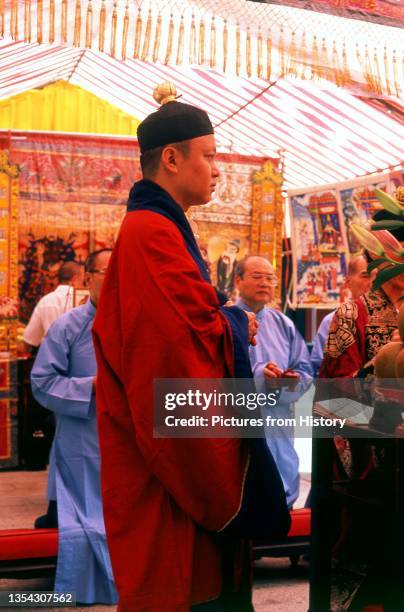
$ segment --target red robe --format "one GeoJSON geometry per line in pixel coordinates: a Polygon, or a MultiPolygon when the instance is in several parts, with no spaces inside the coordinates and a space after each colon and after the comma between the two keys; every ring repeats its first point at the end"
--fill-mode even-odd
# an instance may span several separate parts
{"type": "MultiPolygon", "coordinates": [[[[346,386],[348,393],[353,391],[351,380],[359,374],[361,378],[373,374],[373,361],[381,347],[390,341],[393,333],[397,327],[397,316],[396,309],[386,295],[383,290],[371,290],[356,300],[344,302],[337,310],[332,320],[325,348],[325,354],[320,370],[319,377],[329,379],[349,379],[346,386]]],[[[355,476],[363,480],[375,468],[375,461],[371,445],[362,440],[350,440],[340,437],[334,439],[339,459],[334,462],[334,475],[336,479],[355,476]]],[[[340,382],[338,387],[343,396],[344,381],[340,382]]]]}
{"type": "Polygon", "coordinates": [[[390,341],[393,333],[397,328],[397,313],[395,308],[382,290],[370,291],[354,301],[349,300],[343,303],[337,310],[331,323],[325,349],[324,359],[322,363],[319,376],[323,378],[355,377],[364,368],[371,365],[380,348],[390,341]]]}
{"type": "Polygon", "coordinates": [[[222,557],[221,545],[216,535],[238,512],[241,503],[243,484],[248,465],[248,450],[240,439],[173,439],[153,438],[153,378],[217,378],[233,376],[233,349],[230,329],[220,310],[214,289],[204,280],[185,246],[183,238],[174,224],[161,215],[148,211],[138,211],[126,215],[111,259],[94,325],[94,336],[98,366],[97,389],[98,422],[102,463],[101,472],[105,522],[112,563],[120,599],[118,609],[122,612],[186,612],[192,604],[218,598],[222,585],[221,567],[222,557]]]}

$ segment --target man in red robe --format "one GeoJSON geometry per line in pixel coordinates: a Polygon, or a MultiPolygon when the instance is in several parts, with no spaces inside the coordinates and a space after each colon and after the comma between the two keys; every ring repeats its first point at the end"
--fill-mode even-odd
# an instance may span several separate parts
{"type": "MultiPolygon", "coordinates": [[[[176,102],[172,95],[160,109],[145,119],[137,128],[144,179],[134,185],[130,194],[128,208],[110,263],[94,326],[94,335],[98,366],[97,405],[102,466],[101,473],[105,523],[121,612],[178,612],[220,610],[247,612],[252,609],[249,579],[250,559],[247,543],[234,535],[222,534],[241,522],[255,492],[250,476],[254,460],[251,443],[237,439],[175,439],[153,437],[153,380],[160,378],[216,378],[251,375],[248,359],[248,317],[237,307],[221,308],[221,302],[210,283],[207,269],[184,213],[190,205],[200,205],[210,201],[219,173],[215,160],[216,151],[212,125],[206,113],[194,107],[176,102]]],[[[277,491],[272,500],[279,509],[277,516],[263,507],[267,525],[274,520],[287,533],[289,519],[279,475],[270,456],[270,466],[260,487],[273,482],[277,491]]],[[[250,340],[256,323],[250,318],[250,340]]]]}

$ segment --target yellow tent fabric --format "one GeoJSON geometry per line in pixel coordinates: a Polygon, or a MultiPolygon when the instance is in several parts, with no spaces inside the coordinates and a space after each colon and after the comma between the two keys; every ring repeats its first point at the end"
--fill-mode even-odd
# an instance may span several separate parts
{"type": "Polygon", "coordinates": [[[0,100],[0,129],[12,129],[69,132],[135,136],[139,120],[78,86],[69,83],[65,81],[58,81],[39,89],[33,89],[4,100],[0,100]]]}

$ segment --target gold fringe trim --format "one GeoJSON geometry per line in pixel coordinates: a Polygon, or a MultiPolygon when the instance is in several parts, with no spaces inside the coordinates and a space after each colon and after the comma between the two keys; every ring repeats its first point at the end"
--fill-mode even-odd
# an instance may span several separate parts
{"type": "Polygon", "coordinates": [[[216,31],[215,18],[216,17],[212,16],[210,34],[210,67],[213,68],[216,66],[216,31]]]}
{"type": "Polygon", "coordinates": [[[374,47],[373,59],[375,74],[375,84],[377,89],[376,90],[378,94],[382,94],[382,82],[378,57],[377,49],[378,48],[374,47]]]}
{"type": "Polygon", "coordinates": [[[135,59],[139,59],[140,53],[140,48],[142,32],[143,27],[142,20],[141,10],[139,7],[136,21],[135,32],[135,36],[134,47],[133,58],[135,59]]]}
{"type": "Polygon", "coordinates": [[[42,44],[43,40],[43,0],[37,0],[37,40],[38,44],[42,44]]]}
{"type": "Polygon", "coordinates": [[[260,28],[258,29],[257,46],[257,74],[258,78],[262,78],[263,76],[263,66],[262,62],[263,50],[263,41],[262,34],[260,28]]]}
{"type": "Polygon", "coordinates": [[[201,16],[199,27],[199,35],[198,56],[198,63],[199,65],[203,65],[205,61],[205,25],[204,20],[201,16]]]}
{"type": "Polygon", "coordinates": [[[267,57],[267,80],[269,81],[271,80],[272,68],[272,44],[271,33],[269,30],[266,43],[267,57]]]}
{"type": "Polygon", "coordinates": [[[337,86],[341,86],[341,71],[339,63],[339,59],[335,40],[334,38],[332,45],[332,52],[331,57],[332,65],[334,73],[334,79],[337,86]]]}
{"type": "Polygon", "coordinates": [[[31,0],[24,0],[24,42],[26,42],[30,43],[31,41],[32,36],[31,31],[31,0]]]}
{"type": "Polygon", "coordinates": [[[236,73],[238,77],[240,75],[241,65],[241,36],[239,24],[237,24],[236,35],[236,73]]]}
{"type": "Polygon", "coordinates": [[[156,25],[154,41],[153,50],[153,62],[157,62],[159,55],[160,44],[161,36],[162,18],[160,13],[159,13],[157,18],[156,25]]]}
{"type": "Polygon", "coordinates": [[[117,0],[115,0],[113,6],[112,19],[111,28],[110,51],[110,55],[115,58],[116,50],[116,45],[117,23],[117,0]]]}
{"type": "Polygon", "coordinates": [[[174,31],[174,25],[173,16],[171,13],[168,31],[168,37],[166,51],[165,58],[164,62],[166,65],[170,63],[172,54],[173,47],[174,31]]]}
{"type": "Polygon", "coordinates": [[[183,63],[184,45],[184,19],[182,14],[181,16],[179,29],[178,40],[177,53],[176,60],[176,64],[179,65],[183,63]]]}
{"type": "Polygon", "coordinates": [[[145,34],[144,38],[142,51],[141,55],[141,59],[142,61],[146,61],[148,57],[149,52],[151,35],[152,21],[152,14],[151,9],[149,9],[148,14],[148,16],[146,24],[145,34]]]}
{"type": "Polygon", "coordinates": [[[196,27],[194,15],[193,13],[192,15],[190,31],[190,40],[189,59],[189,63],[191,64],[195,64],[196,62],[196,27]]]}
{"type": "Polygon", "coordinates": [[[343,44],[342,55],[342,62],[343,64],[341,78],[342,82],[342,86],[346,85],[347,84],[351,81],[351,76],[348,64],[346,46],[345,40],[343,44]]]}
{"type": "Polygon", "coordinates": [[[228,49],[228,33],[227,20],[224,20],[223,39],[223,72],[226,72],[227,65],[228,49]]]}
{"type": "Polygon", "coordinates": [[[298,75],[303,81],[306,77],[307,59],[307,46],[306,35],[305,31],[303,31],[301,39],[300,50],[300,70],[298,75]]]}
{"type": "Polygon", "coordinates": [[[18,0],[11,0],[10,21],[10,33],[13,40],[18,40],[18,0]]]}
{"type": "Polygon", "coordinates": [[[80,46],[81,32],[81,0],[76,0],[75,13],[74,27],[74,31],[73,46],[78,47],[80,46]]]}
{"type": "Polygon", "coordinates": [[[247,76],[251,78],[252,72],[251,49],[251,38],[250,29],[248,26],[246,36],[246,68],[247,76]]]}
{"type": "Polygon", "coordinates": [[[285,51],[284,36],[284,32],[283,27],[281,27],[278,45],[279,58],[280,74],[281,77],[286,76],[287,72],[287,64],[285,51]]]}
{"type": "Polygon", "coordinates": [[[5,11],[4,0],[0,0],[0,37],[4,37],[5,29],[5,11]]]}
{"type": "Polygon", "coordinates": [[[92,44],[93,21],[93,13],[92,0],[89,0],[87,8],[86,19],[86,25],[85,44],[86,48],[91,48],[92,44]]]}
{"type": "Polygon", "coordinates": [[[49,7],[49,43],[54,43],[55,41],[55,0],[50,0],[49,7]]]}
{"type": "Polygon", "coordinates": [[[385,71],[385,79],[387,95],[390,96],[392,93],[389,76],[389,64],[388,60],[387,49],[385,45],[384,47],[384,51],[383,55],[385,71]]]}
{"type": "Polygon", "coordinates": [[[106,11],[105,0],[102,0],[102,4],[100,8],[99,25],[99,51],[102,52],[104,51],[105,41],[105,29],[106,15],[106,11]]]}
{"type": "Polygon", "coordinates": [[[329,73],[329,62],[326,41],[324,36],[322,39],[320,55],[319,59],[319,63],[318,74],[319,78],[326,78],[329,73]]]}
{"type": "Polygon", "coordinates": [[[365,45],[365,51],[364,70],[364,74],[365,80],[370,91],[375,91],[375,85],[371,67],[370,60],[369,52],[367,42],[365,45]]]}
{"type": "Polygon", "coordinates": [[[311,78],[313,79],[317,76],[318,72],[319,58],[317,39],[317,37],[315,34],[313,38],[312,49],[312,57],[311,74],[311,78]]]}
{"type": "Polygon", "coordinates": [[[61,33],[62,43],[66,43],[67,41],[67,25],[68,7],[67,0],[62,0],[61,11],[61,33]]]}
{"type": "Polygon", "coordinates": [[[124,17],[123,21],[122,40],[121,56],[123,61],[125,61],[127,57],[127,46],[129,26],[129,10],[128,1],[126,4],[124,17]]]}
{"type": "Polygon", "coordinates": [[[394,79],[395,95],[400,98],[400,88],[398,70],[398,64],[396,56],[396,50],[393,50],[393,73],[394,79]]]}
{"type": "Polygon", "coordinates": [[[291,40],[288,52],[289,58],[288,74],[296,78],[298,74],[298,65],[296,61],[297,50],[296,46],[295,31],[292,31],[291,40]]]}
{"type": "MultiPolygon", "coordinates": [[[[165,14],[160,12],[154,14],[150,3],[146,20],[139,6],[134,25],[134,39],[133,58],[156,63],[164,57],[164,63],[180,65],[184,62],[184,53],[188,53],[189,64],[217,66],[219,57],[223,72],[229,71],[229,35],[235,31],[235,66],[231,63],[239,77],[245,71],[248,78],[254,74],[269,81],[276,74],[298,78],[325,79],[335,82],[338,87],[346,87],[354,83],[348,65],[346,43],[322,36],[321,41],[317,34],[313,35],[310,50],[305,30],[288,32],[281,26],[276,40],[275,69],[273,63],[271,30],[266,36],[261,33],[261,25],[253,36],[249,27],[242,31],[239,22],[230,32],[227,20],[219,20],[213,15],[206,22],[206,16],[200,15],[198,25],[192,13],[189,34],[184,14],[171,15],[167,27],[165,14]],[[167,45],[165,51],[161,48],[166,26],[167,30],[167,45]],[[210,42],[206,40],[208,26],[210,42]],[[218,55],[218,43],[223,46],[218,55]],[[209,58],[207,47],[209,43],[209,58]]],[[[60,18],[61,28],[60,39],[55,23],[60,20],[56,13],[57,0],[36,0],[36,39],[39,44],[44,42],[43,15],[49,24],[47,42],[65,44],[70,40],[75,48],[83,44],[81,37],[85,9],[85,48],[92,48],[94,9],[93,0],[87,0],[87,7],[79,0],[74,1],[74,15],[68,16],[69,0],[60,0],[61,8],[60,18]]],[[[382,95],[399,97],[402,93],[401,60],[396,51],[384,46],[383,52],[376,47],[356,43],[354,50],[356,60],[355,71],[360,71],[367,90],[382,95]]],[[[21,38],[27,43],[32,42],[32,0],[0,0],[0,38],[8,35],[14,40],[21,38]],[[21,22],[23,5],[23,27],[21,22]]],[[[119,0],[112,0],[110,55],[116,58],[118,21],[122,18],[121,60],[126,60],[131,17],[129,0],[125,0],[121,9],[119,0]]],[[[98,34],[98,48],[101,53],[105,51],[106,20],[110,18],[106,0],[101,0],[99,13],[98,34]]]]}

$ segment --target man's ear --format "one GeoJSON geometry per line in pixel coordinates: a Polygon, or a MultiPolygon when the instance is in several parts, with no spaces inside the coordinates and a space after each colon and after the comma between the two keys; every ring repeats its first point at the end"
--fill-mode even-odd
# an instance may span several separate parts
{"type": "Polygon", "coordinates": [[[166,170],[177,175],[178,171],[179,151],[175,147],[171,146],[166,146],[163,150],[161,154],[161,162],[166,170]]]}

